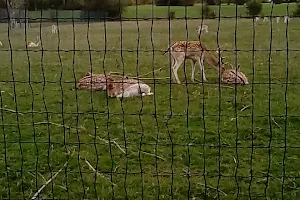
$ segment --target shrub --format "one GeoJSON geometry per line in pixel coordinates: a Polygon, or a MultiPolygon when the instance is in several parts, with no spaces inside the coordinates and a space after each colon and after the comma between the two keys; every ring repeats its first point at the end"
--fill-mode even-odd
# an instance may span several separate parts
{"type": "Polygon", "coordinates": [[[175,17],[175,12],[173,11],[169,13],[168,14],[169,19],[173,20],[175,17]]]}
{"type": "Polygon", "coordinates": [[[85,0],[84,3],[83,10],[92,11],[101,11],[108,14],[109,17],[120,17],[124,9],[127,5],[125,1],[121,1],[121,5],[119,2],[119,0],[101,0],[103,1],[95,0],[85,0]]]}
{"type": "Polygon", "coordinates": [[[212,19],[216,17],[215,11],[213,9],[212,11],[208,4],[204,3],[206,4],[203,4],[203,13],[202,13],[205,18],[209,18],[212,19]]]}
{"type": "Polygon", "coordinates": [[[206,1],[207,5],[216,5],[216,4],[215,0],[206,0],[205,3],[206,1]]]}
{"type": "Polygon", "coordinates": [[[240,5],[244,5],[246,1],[247,0],[235,0],[235,4],[240,5]]]}
{"type": "Polygon", "coordinates": [[[158,6],[192,6],[194,5],[196,0],[156,0],[155,3],[158,6]]]}
{"type": "Polygon", "coordinates": [[[260,1],[256,0],[251,0],[247,2],[246,5],[247,11],[250,16],[255,16],[259,15],[262,10],[262,3],[260,1]]]}
{"type": "Polygon", "coordinates": [[[128,4],[128,6],[132,6],[136,5],[136,3],[139,5],[145,5],[152,4],[152,0],[137,0],[137,3],[136,0],[128,0],[127,6],[128,4]]]}
{"type": "Polygon", "coordinates": [[[276,4],[281,4],[282,2],[282,0],[273,0],[273,3],[276,4]]]}
{"type": "Polygon", "coordinates": [[[296,9],[293,13],[293,16],[298,17],[300,16],[300,3],[297,3],[297,5],[296,9]]]}

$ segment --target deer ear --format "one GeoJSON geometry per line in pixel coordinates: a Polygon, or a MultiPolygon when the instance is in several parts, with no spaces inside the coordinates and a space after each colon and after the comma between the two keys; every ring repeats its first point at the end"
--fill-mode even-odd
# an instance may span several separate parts
{"type": "Polygon", "coordinates": [[[237,70],[240,70],[240,65],[238,65],[237,70]]]}

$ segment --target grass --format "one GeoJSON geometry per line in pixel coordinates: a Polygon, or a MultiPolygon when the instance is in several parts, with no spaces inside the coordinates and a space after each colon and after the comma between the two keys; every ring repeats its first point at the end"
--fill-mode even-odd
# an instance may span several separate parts
{"type": "MultiPolygon", "coordinates": [[[[142,199],[170,199],[171,191],[174,199],[184,199],[188,197],[198,199],[213,199],[219,196],[222,199],[248,199],[250,195],[254,200],[266,196],[270,199],[281,199],[281,191],[286,199],[299,199],[299,131],[300,127],[299,108],[299,53],[291,50],[300,48],[299,37],[299,19],[292,19],[288,27],[288,60],[287,62],[285,23],[273,23],[272,50],[280,49],[284,51],[257,51],[252,54],[252,21],[248,19],[239,19],[235,37],[235,20],[222,19],[220,23],[219,40],[220,48],[232,51],[224,51],[227,61],[234,65],[236,58],[251,84],[247,86],[229,87],[218,87],[218,79],[217,70],[206,67],[205,73],[210,83],[190,83],[190,62],[186,68],[187,83],[185,83],[184,67],[179,69],[179,76],[184,84],[171,84],[168,78],[170,74],[168,56],[162,54],[169,44],[168,25],[167,21],[147,21],[122,23],[122,38],[120,22],[95,23],[60,24],[60,44],[57,35],[51,34],[51,24],[42,24],[43,51],[25,51],[24,29],[14,29],[9,34],[13,52],[1,50],[1,106],[1,140],[0,147],[1,159],[0,194],[2,198],[30,198],[52,176],[62,168],[61,172],[40,194],[40,198],[77,199],[81,198],[122,199],[142,199]],[[154,76],[161,79],[144,81],[150,85],[156,95],[147,97],[121,100],[111,98],[107,99],[105,92],[93,92],[75,89],[75,81],[91,70],[96,73],[115,71],[133,75],[147,73],[159,68],[163,69],[154,76]],[[98,177],[85,161],[86,160],[99,172],[98,177]],[[234,53],[235,46],[240,50],[251,50],[234,53]],[[116,141],[120,148],[112,142],[107,144],[107,140],[116,141]],[[123,52],[119,52],[121,39],[123,52]],[[66,51],[74,49],[82,51],[66,51]]],[[[171,24],[171,42],[186,39],[186,25],[189,40],[197,40],[195,29],[199,24],[199,20],[173,20],[171,24]]],[[[255,25],[255,37],[254,46],[256,50],[268,50],[270,46],[270,24],[261,22],[255,25]]],[[[217,20],[205,20],[210,32],[201,38],[209,48],[217,48],[217,20]]],[[[40,27],[36,24],[26,31],[28,40],[34,40],[39,33],[40,27]]],[[[0,34],[4,50],[10,50],[6,31],[4,24],[0,34]]],[[[152,73],[146,77],[153,78],[152,73]]],[[[195,77],[200,80],[200,74],[195,77]]]]}
{"type": "MultiPolygon", "coordinates": [[[[152,14],[156,18],[164,18],[168,17],[168,8],[169,7],[165,6],[142,5],[137,7],[135,6],[130,6],[126,8],[123,14],[123,17],[128,18],[134,18],[137,16],[140,18],[152,18],[152,14]],[[137,15],[135,14],[137,9],[137,15]]],[[[202,18],[202,9],[200,4],[195,4],[197,5],[189,7],[171,6],[169,10],[175,12],[177,18],[183,18],[186,16],[190,18],[202,18]]],[[[219,7],[220,9],[220,17],[236,17],[236,5],[230,5],[222,4],[220,8],[218,5],[214,6],[209,6],[216,12],[216,16],[219,17],[219,7]]],[[[273,16],[279,16],[292,15],[294,10],[296,9],[296,3],[292,3],[288,4],[282,4],[274,5],[273,10],[273,16]]],[[[261,15],[267,16],[271,16],[272,4],[267,3],[263,3],[263,9],[261,15]]],[[[247,16],[246,10],[246,6],[237,6],[237,16],[247,16]]]]}

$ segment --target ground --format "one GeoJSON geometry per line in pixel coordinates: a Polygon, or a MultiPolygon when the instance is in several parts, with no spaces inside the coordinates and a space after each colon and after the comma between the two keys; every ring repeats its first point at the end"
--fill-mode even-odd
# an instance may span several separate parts
{"type": "MultiPolygon", "coordinates": [[[[266,197],[273,199],[299,199],[299,129],[299,66],[299,19],[293,18],[286,29],[286,24],[261,22],[254,25],[252,19],[238,19],[237,26],[235,19],[203,20],[209,27],[209,32],[200,37],[209,49],[216,49],[218,42],[227,61],[233,65],[239,64],[243,73],[249,78],[250,86],[231,86],[219,85],[217,70],[204,66],[208,83],[191,82],[190,62],[186,63],[186,80],[183,67],[179,69],[180,85],[170,80],[169,60],[168,55],[162,55],[170,43],[179,40],[197,40],[196,28],[202,20],[152,21],[144,21],[84,23],[59,23],[59,36],[51,33],[51,24],[33,24],[26,32],[22,29],[15,29],[7,34],[6,26],[2,23],[0,36],[3,44],[1,54],[1,132],[1,198],[31,198],[55,173],[60,172],[40,193],[40,198],[76,199],[80,198],[91,199],[125,199],[155,199],[187,199],[212,199],[216,198],[227,199],[259,199],[266,197]],[[154,96],[132,98],[121,101],[113,98],[107,98],[105,92],[93,92],[76,89],[76,81],[89,71],[100,73],[112,71],[121,72],[132,76],[143,75],[144,81],[151,86],[154,96]],[[28,40],[34,40],[41,30],[42,46],[25,52],[25,34],[28,40]]],[[[200,81],[200,74],[195,76],[200,81]]]]}

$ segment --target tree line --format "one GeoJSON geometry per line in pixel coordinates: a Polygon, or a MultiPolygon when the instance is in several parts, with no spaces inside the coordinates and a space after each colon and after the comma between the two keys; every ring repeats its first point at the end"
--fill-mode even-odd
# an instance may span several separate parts
{"type": "Polygon", "coordinates": [[[25,9],[30,11],[39,10],[53,9],[64,10],[75,10],[98,11],[102,11],[113,17],[118,17],[122,12],[126,5],[126,0],[71,0],[0,0],[0,8],[6,8],[8,7],[14,9],[25,9]]]}

